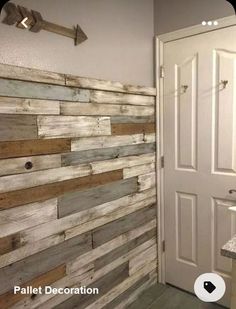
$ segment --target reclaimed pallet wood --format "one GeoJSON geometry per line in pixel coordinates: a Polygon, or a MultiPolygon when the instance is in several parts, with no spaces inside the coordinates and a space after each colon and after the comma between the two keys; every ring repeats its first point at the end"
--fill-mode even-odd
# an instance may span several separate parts
{"type": "Polygon", "coordinates": [[[155,141],[155,134],[137,134],[133,135],[112,136],[98,137],[84,138],[72,140],[71,145],[71,151],[75,151],[90,150],[95,149],[106,148],[122,146],[136,145],[148,143],[154,143],[155,141]]]}
{"type": "Polygon", "coordinates": [[[41,156],[25,157],[21,158],[5,159],[0,160],[0,176],[4,176],[8,175],[19,174],[27,173],[41,170],[45,170],[53,168],[57,168],[61,167],[61,155],[44,155],[46,156],[41,156]],[[32,164],[32,168],[28,169],[29,164],[32,164]]]}
{"type": "Polygon", "coordinates": [[[29,188],[52,183],[58,182],[75,178],[87,176],[91,174],[91,169],[89,165],[83,164],[84,165],[64,167],[57,168],[41,171],[32,172],[27,174],[20,174],[16,175],[4,176],[0,178],[0,192],[2,193],[29,188]]]}
{"type": "Polygon", "coordinates": [[[88,150],[76,152],[77,151],[62,155],[62,165],[65,166],[75,165],[96,161],[101,161],[123,157],[129,156],[140,155],[150,153],[154,153],[156,149],[155,144],[156,143],[147,143],[145,144],[125,146],[124,146],[105,148],[92,150],[88,150]]]}
{"type": "Polygon", "coordinates": [[[111,135],[110,118],[108,117],[95,117],[73,116],[37,116],[38,132],[38,136],[41,138],[48,138],[85,137],[107,135],[111,135]]]}
{"type": "Polygon", "coordinates": [[[131,179],[117,181],[115,182],[83,191],[75,192],[67,194],[59,198],[58,203],[58,218],[61,218],[96,206],[112,201],[116,200],[124,196],[134,193],[138,191],[137,178],[129,178],[131,179]]]}
{"type": "Polygon", "coordinates": [[[40,186],[27,189],[9,192],[0,194],[0,210],[8,209],[11,208],[31,203],[36,202],[42,201],[53,198],[58,197],[66,193],[71,192],[83,190],[105,184],[115,181],[121,180],[123,177],[122,169],[114,171],[103,173],[96,175],[86,176],[55,183],[40,186]]]}
{"type": "Polygon", "coordinates": [[[144,116],[142,113],[142,116],[112,116],[111,118],[111,122],[112,124],[123,123],[155,123],[155,119],[154,115],[152,116],[144,116]]]}
{"type": "Polygon", "coordinates": [[[48,84],[42,84],[33,82],[13,80],[9,80],[0,78],[0,96],[26,98],[36,99],[53,100],[71,101],[88,102],[90,101],[90,91],[88,90],[76,88],[71,88],[63,86],[52,85],[48,84]]]}
{"type": "Polygon", "coordinates": [[[139,165],[123,169],[123,175],[124,179],[141,175],[149,173],[153,173],[151,172],[155,171],[155,163],[151,163],[147,164],[139,165]]]}
{"type": "Polygon", "coordinates": [[[0,258],[3,255],[16,249],[21,245],[20,239],[20,235],[21,234],[17,233],[1,238],[0,239],[0,258]]]}
{"type": "Polygon", "coordinates": [[[142,134],[140,133],[146,134],[151,133],[155,133],[155,124],[149,123],[144,123],[146,124],[141,123],[135,124],[137,123],[121,123],[123,124],[117,123],[119,124],[113,124],[111,125],[111,129],[112,135],[121,135],[138,134],[142,134]]]}
{"type": "Polygon", "coordinates": [[[22,140],[33,139],[37,138],[37,126],[36,117],[34,116],[22,115],[24,116],[18,115],[4,115],[0,114],[0,141],[22,140]]]}
{"type": "Polygon", "coordinates": [[[16,98],[4,97],[0,97],[0,114],[17,114],[40,115],[59,115],[60,113],[60,105],[59,101],[52,101],[42,100],[32,99],[16,98]]]}
{"type": "Polygon", "coordinates": [[[70,152],[71,150],[71,139],[58,139],[38,140],[34,140],[16,141],[4,142],[0,142],[0,159],[22,157],[39,155],[56,154],[70,152]]]}
{"type": "Polygon", "coordinates": [[[47,224],[43,224],[21,232],[21,239],[24,243],[28,243],[32,242],[63,232],[66,239],[74,237],[77,235],[82,234],[97,227],[125,216],[136,211],[138,209],[142,209],[147,207],[154,203],[156,199],[155,194],[155,190],[151,189],[140,193],[132,194],[128,195],[117,200],[105,203],[101,205],[96,206],[90,209],[55,220],[47,224]]]}
{"type": "Polygon", "coordinates": [[[156,182],[156,173],[154,172],[151,173],[138,176],[139,191],[141,191],[149,189],[155,186],[156,182]]]}
{"type": "MultiPolygon", "coordinates": [[[[62,278],[66,275],[66,265],[64,264],[57,267],[46,273],[41,275],[38,277],[33,279],[22,285],[21,284],[21,288],[26,288],[27,286],[31,286],[34,288],[42,287],[42,288],[53,283],[53,282],[57,281],[62,278]]],[[[15,304],[26,297],[27,297],[27,295],[19,294],[20,293],[16,294],[15,295],[13,290],[1,295],[0,296],[0,308],[2,309],[6,309],[10,308],[15,304]]]]}
{"type": "Polygon", "coordinates": [[[82,77],[79,77],[67,74],[66,77],[66,85],[76,87],[90,89],[101,90],[117,92],[128,93],[133,93],[137,94],[144,95],[156,96],[156,88],[141,86],[136,86],[123,84],[119,82],[114,81],[110,81],[98,79],[82,77]]]}
{"type": "Polygon", "coordinates": [[[60,244],[52,247],[37,254],[31,256],[21,261],[15,263],[6,267],[0,269],[0,295],[12,289],[14,285],[21,285],[36,277],[41,275],[67,262],[72,259],[81,255],[89,251],[92,247],[91,234],[89,233],[74,238],[60,244]]]}
{"type": "Polygon", "coordinates": [[[7,236],[37,225],[57,219],[57,199],[53,199],[45,202],[31,204],[24,206],[19,207],[16,209],[11,209],[5,210],[0,212],[0,237],[5,237],[7,236]]]}
{"type": "Polygon", "coordinates": [[[52,84],[65,85],[65,76],[64,74],[54,73],[52,72],[29,68],[3,64],[0,64],[0,76],[1,78],[12,79],[30,81],[32,81],[40,83],[45,83],[52,84]]]}
{"type": "Polygon", "coordinates": [[[81,115],[100,116],[98,115],[105,116],[150,116],[154,115],[155,112],[154,107],[144,106],[121,105],[115,104],[104,104],[100,103],[98,104],[94,103],[84,104],[86,103],[65,102],[61,102],[60,105],[61,115],[81,115]]]}
{"type": "Polygon", "coordinates": [[[142,96],[133,94],[129,94],[117,93],[105,91],[98,91],[92,90],[90,96],[90,102],[93,103],[114,104],[136,105],[137,107],[138,105],[145,106],[154,106],[155,102],[155,97],[147,96],[142,96]]]}

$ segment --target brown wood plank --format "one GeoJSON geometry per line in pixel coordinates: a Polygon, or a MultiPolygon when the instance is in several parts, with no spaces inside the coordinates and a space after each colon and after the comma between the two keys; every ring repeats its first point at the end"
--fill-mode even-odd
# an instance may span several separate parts
{"type": "Polygon", "coordinates": [[[113,124],[111,125],[112,131],[112,135],[124,135],[137,134],[144,133],[146,134],[151,133],[155,133],[155,124],[151,123],[147,123],[145,124],[141,123],[135,124],[137,123],[116,123],[118,124],[113,124]]]}
{"type": "Polygon", "coordinates": [[[71,151],[71,139],[49,139],[47,140],[34,140],[16,141],[4,142],[0,142],[0,159],[21,157],[30,156],[50,154],[65,153],[71,151]]]}
{"type": "Polygon", "coordinates": [[[123,177],[123,170],[115,170],[117,171],[108,172],[100,174],[78,178],[64,181],[57,183],[50,184],[37,187],[0,194],[0,210],[2,210],[30,203],[39,201],[43,201],[55,197],[60,196],[68,192],[78,191],[97,186],[105,184],[111,182],[121,180],[123,177]]]}
{"type": "MultiPolygon", "coordinates": [[[[12,251],[20,247],[20,235],[21,234],[17,233],[6,237],[0,238],[0,255],[2,255],[12,251]]],[[[0,302],[0,309],[1,307],[1,300],[0,302]]]]}
{"type": "Polygon", "coordinates": [[[36,116],[16,115],[5,115],[1,114],[0,117],[0,141],[21,140],[33,139],[37,138],[37,120],[36,116]]]}
{"type": "MultiPolygon", "coordinates": [[[[49,285],[57,281],[66,276],[66,265],[64,264],[57,267],[46,273],[41,275],[38,277],[33,279],[22,285],[21,284],[21,288],[26,288],[27,286],[31,286],[34,288],[43,287],[47,285],[49,285]]],[[[0,296],[0,308],[3,309],[7,309],[9,308],[21,300],[28,296],[28,293],[27,295],[19,294],[20,293],[16,294],[15,295],[13,290],[10,291],[5,293],[1,295],[0,296]]]]}

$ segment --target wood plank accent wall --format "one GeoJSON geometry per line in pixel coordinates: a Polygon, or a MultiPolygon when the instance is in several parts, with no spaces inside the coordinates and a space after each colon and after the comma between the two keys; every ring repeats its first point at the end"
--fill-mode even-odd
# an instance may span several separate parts
{"type": "Polygon", "coordinates": [[[113,82],[42,71],[0,64],[0,309],[12,308],[16,309],[51,308],[63,309],[126,308],[146,289],[157,282],[157,229],[156,206],[155,111],[156,89],[148,87],[140,87],[113,82]],[[35,295],[13,294],[14,285],[39,287],[48,285],[59,288],[82,286],[99,288],[99,295],[53,295],[49,294],[35,295]]]}

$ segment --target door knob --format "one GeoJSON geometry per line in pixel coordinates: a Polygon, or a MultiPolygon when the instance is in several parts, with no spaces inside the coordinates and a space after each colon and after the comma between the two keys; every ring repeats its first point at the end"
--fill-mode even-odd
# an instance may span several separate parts
{"type": "Polygon", "coordinates": [[[229,191],[229,195],[230,194],[236,193],[236,189],[230,189],[229,191]]]}

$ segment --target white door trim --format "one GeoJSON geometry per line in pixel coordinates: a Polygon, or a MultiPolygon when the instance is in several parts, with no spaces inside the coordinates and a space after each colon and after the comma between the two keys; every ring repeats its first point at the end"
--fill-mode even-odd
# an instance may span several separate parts
{"type": "Polygon", "coordinates": [[[165,283],[165,252],[163,252],[163,242],[165,239],[165,228],[164,224],[165,220],[164,203],[164,170],[161,166],[161,158],[164,154],[164,150],[163,146],[164,140],[163,124],[164,88],[164,80],[161,76],[161,70],[164,64],[164,44],[168,42],[174,41],[180,39],[205,33],[236,25],[236,15],[223,18],[217,20],[219,25],[215,26],[206,26],[198,25],[186,28],[160,35],[155,37],[155,55],[156,63],[155,72],[157,93],[156,108],[156,126],[157,132],[156,136],[157,152],[157,198],[158,202],[157,205],[158,227],[157,234],[158,232],[158,257],[159,283],[165,283]]]}

